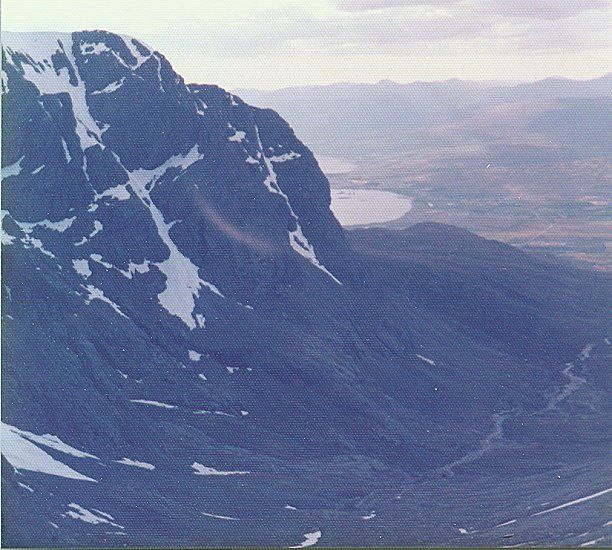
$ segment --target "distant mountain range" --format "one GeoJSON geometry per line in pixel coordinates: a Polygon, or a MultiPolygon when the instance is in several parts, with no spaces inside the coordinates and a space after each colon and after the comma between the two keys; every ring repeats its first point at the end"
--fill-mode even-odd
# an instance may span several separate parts
{"type": "Polygon", "coordinates": [[[360,160],[363,156],[382,155],[388,156],[425,147],[435,146],[439,148],[455,146],[460,139],[462,146],[470,141],[507,140],[506,133],[510,130],[521,133],[521,139],[530,133],[541,141],[552,139],[563,144],[574,144],[579,129],[586,125],[591,131],[578,134],[587,146],[609,148],[612,123],[612,73],[592,80],[580,81],[558,78],[551,78],[535,82],[512,85],[456,80],[402,84],[383,80],[375,84],[342,83],[323,86],[294,87],[271,91],[240,89],[235,92],[252,104],[274,109],[283,115],[307,144],[322,154],[339,156],[360,160]],[[487,135],[478,135],[479,129],[487,135]]]}
{"type": "MultiPolygon", "coordinates": [[[[370,229],[346,233],[330,211],[330,187],[314,156],[277,112],[248,105],[236,95],[212,85],[187,84],[159,52],[135,39],[102,31],[3,35],[2,110],[2,543],[13,547],[180,547],[437,545],[564,544],[611,542],[599,506],[608,500],[610,400],[604,368],[609,354],[610,277],[534,256],[448,225],[424,223],[398,231],[370,229]]],[[[345,134],[347,150],[355,138],[345,134]]]]}

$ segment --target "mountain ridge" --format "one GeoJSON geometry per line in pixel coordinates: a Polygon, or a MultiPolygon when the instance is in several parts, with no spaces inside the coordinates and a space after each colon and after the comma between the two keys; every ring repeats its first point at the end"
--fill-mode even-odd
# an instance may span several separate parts
{"type": "Polygon", "coordinates": [[[399,88],[422,87],[432,87],[447,85],[452,85],[487,88],[522,89],[529,87],[537,87],[549,84],[566,84],[578,87],[583,86],[587,87],[593,85],[602,84],[608,87],[607,97],[612,94],[612,71],[596,77],[583,79],[575,79],[560,76],[543,78],[532,81],[522,81],[509,84],[504,81],[496,80],[475,80],[452,78],[441,80],[419,80],[404,82],[399,82],[387,79],[383,79],[376,82],[360,82],[346,81],[317,85],[300,85],[284,87],[276,89],[266,90],[255,88],[234,88],[233,91],[238,95],[244,94],[248,96],[252,94],[271,95],[288,91],[296,91],[313,90],[319,88],[331,88],[352,87],[361,88],[390,86],[399,88]]]}

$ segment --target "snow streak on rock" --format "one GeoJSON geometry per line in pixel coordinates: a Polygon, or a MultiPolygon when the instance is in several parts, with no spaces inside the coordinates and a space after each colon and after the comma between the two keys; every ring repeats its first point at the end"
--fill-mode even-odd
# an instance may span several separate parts
{"type": "Polygon", "coordinates": [[[154,470],[155,466],[149,463],[141,461],[129,459],[130,458],[123,458],[120,460],[115,460],[116,463],[139,468],[149,470],[154,470]]]}
{"type": "Polygon", "coordinates": [[[69,93],[75,118],[77,122],[76,130],[83,151],[90,147],[101,144],[100,129],[91,115],[87,104],[85,86],[79,75],[79,71],[72,53],[73,45],[72,34],[40,33],[24,35],[17,33],[3,33],[3,41],[8,61],[22,72],[25,79],[33,83],[42,95],[49,95],[63,93],[69,93]],[[70,71],[67,67],[54,68],[52,57],[57,54],[66,56],[70,71]]]}
{"type": "Polygon", "coordinates": [[[94,455],[76,449],[66,444],[56,437],[48,434],[40,436],[0,422],[0,432],[2,443],[2,454],[11,465],[17,470],[25,470],[77,480],[96,482],[96,480],[81,474],[65,464],[55,459],[36,445],[45,446],[75,457],[97,459],[94,455]]]}
{"type": "Polygon", "coordinates": [[[100,524],[107,524],[123,530],[124,527],[114,522],[114,518],[109,514],[95,509],[89,510],[75,503],[71,503],[68,505],[69,509],[63,516],[73,519],[83,521],[83,522],[95,525],[100,524]]]}
{"type": "Polygon", "coordinates": [[[175,409],[177,405],[172,405],[152,400],[136,399],[131,399],[130,401],[134,403],[147,405],[168,409],[175,409]]]}
{"type": "Polygon", "coordinates": [[[291,205],[287,196],[280,188],[277,182],[277,176],[274,169],[272,160],[265,156],[259,133],[259,129],[255,125],[255,129],[259,151],[267,168],[268,174],[263,183],[269,191],[279,195],[283,198],[287,205],[289,212],[295,221],[296,228],[288,232],[289,236],[289,240],[293,250],[305,258],[313,265],[322,271],[338,284],[342,284],[324,265],[320,263],[316,255],[314,248],[308,241],[301,228],[298,217],[291,205]]]}
{"type": "MultiPolygon", "coordinates": [[[[136,195],[148,209],[155,224],[160,238],[169,250],[169,257],[162,262],[155,264],[166,277],[166,288],[158,296],[160,305],[172,315],[179,317],[190,329],[204,328],[204,319],[202,315],[193,315],[196,306],[195,300],[199,295],[200,288],[204,287],[220,297],[224,297],[216,286],[200,278],[199,273],[199,268],[188,258],[180,252],[170,235],[171,223],[166,223],[162,213],[152,201],[149,190],[170,168],[179,168],[184,170],[204,157],[197,151],[199,146],[195,145],[186,155],[175,155],[156,168],[150,170],[140,169],[130,172],[126,170],[129,178],[129,185],[136,195]]],[[[115,155],[116,160],[121,164],[119,158],[115,155]]]]}
{"type": "Polygon", "coordinates": [[[89,304],[94,300],[98,300],[103,302],[107,304],[117,313],[122,317],[127,318],[127,317],[121,310],[117,304],[104,295],[104,292],[100,289],[92,285],[82,286],[89,293],[85,299],[86,303],[89,304]]]}
{"type": "Polygon", "coordinates": [[[585,502],[599,497],[612,492],[612,488],[608,488],[599,492],[583,497],[579,498],[563,504],[556,506],[552,508],[541,511],[533,515],[537,516],[547,514],[559,510],[585,502]]]}
{"type": "Polygon", "coordinates": [[[197,475],[212,476],[219,476],[240,475],[244,475],[251,473],[248,471],[241,471],[237,470],[233,471],[226,471],[218,470],[214,468],[205,466],[197,462],[192,463],[192,467],[195,471],[194,473],[197,475]]]}
{"type": "Polygon", "coordinates": [[[204,512],[202,512],[202,515],[212,518],[224,520],[234,521],[238,521],[238,518],[233,518],[235,517],[221,515],[204,512]]]}

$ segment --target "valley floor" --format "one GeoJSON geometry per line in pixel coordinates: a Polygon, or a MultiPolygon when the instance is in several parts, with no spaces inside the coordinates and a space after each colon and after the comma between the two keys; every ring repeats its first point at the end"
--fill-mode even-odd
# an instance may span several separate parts
{"type": "Polygon", "coordinates": [[[492,546],[496,547],[569,546],[608,546],[612,541],[612,499],[608,442],[597,438],[602,426],[609,426],[609,407],[601,386],[601,369],[610,359],[609,339],[587,346],[573,364],[561,366],[559,388],[540,409],[527,415],[515,410],[493,422],[493,432],[484,436],[480,447],[460,460],[417,478],[383,474],[378,478],[331,470],[328,465],[311,463],[282,472],[250,475],[212,475],[181,477],[161,467],[156,471],[99,464],[96,468],[100,484],[86,484],[88,491],[79,495],[83,482],[3,468],[5,518],[2,538],[15,546],[44,543],[55,546],[203,546],[212,547],[272,545],[285,547],[328,546],[492,546]]]}

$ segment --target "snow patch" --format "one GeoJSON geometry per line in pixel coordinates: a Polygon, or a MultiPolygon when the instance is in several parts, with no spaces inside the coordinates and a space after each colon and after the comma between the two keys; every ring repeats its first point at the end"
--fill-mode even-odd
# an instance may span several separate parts
{"type": "Polygon", "coordinates": [[[82,55],[98,55],[104,52],[112,52],[104,43],[80,43],[80,51],[82,55]]]}
{"type": "Polygon", "coordinates": [[[68,149],[67,144],[63,137],[62,136],[61,141],[62,147],[64,152],[66,163],[68,164],[71,162],[72,158],[70,154],[68,149]]]}
{"type": "Polygon", "coordinates": [[[94,262],[98,263],[104,267],[108,269],[110,269],[114,267],[113,265],[107,262],[103,261],[103,259],[101,255],[96,253],[92,253],[91,255],[90,253],[90,257],[94,262]]]}
{"type": "Polygon", "coordinates": [[[545,410],[548,411],[556,409],[559,404],[570,396],[587,383],[586,379],[573,373],[575,367],[575,363],[568,363],[561,373],[567,378],[568,382],[564,387],[549,399],[545,410]]]}
{"type": "Polygon", "coordinates": [[[120,35],[124,42],[126,46],[130,51],[132,55],[136,60],[134,67],[137,68],[150,59],[152,55],[152,48],[148,47],[143,43],[132,38],[124,35],[120,35]],[[138,45],[142,49],[149,51],[148,55],[144,54],[141,54],[137,46],[138,45]]]}
{"type": "Polygon", "coordinates": [[[57,436],[49,434],[38,435],[9,426],[13,431],[26,438],[34,442],[44,446],[78,458],[91,458],[95,460],[99,460],[97,456],[85,452],[70,446],[65,443],[57,436]]]}
{"type": "Polygon", "coordinates": [[[594,347],[594,343],[590,343],[581,351],[579,356],[579,360],[583,362],[590,358],[591,353],[594,347]]]}
{"type": "Polygon", "coordinates": [[[92,232],[90,234],[88,238],[90,239],[103,230],[103,225],[99,220],[95,220],[94,223],[94,228],[92,232]]]}
{"type": "Polygon", "coordinates": [[[95,200],[97,201],[105,197],[113,198],[120,201],[127,200],[131,198],[131,194],[127,189],[125,184],[120,184],[116,186],[108,189],[101,193],[95,196],[95,200]]]}
{"type": "Polygon", "coordinates": [[[131,280],[136,273],[140,274],[144,274],[150,271],[150,261],[145,259],[142,263],[138,264],[134,263],[130,261],[128,265],[128,270],[118,270],[127,278],[131,280]]]}
{"type": "Polygon", "coordinates": [[[308,533],[304,534],[305,540],[301,544],[288,547],[291,548],[302,548],[314,545],[318,542],[322,534],[322,531],[314,531],[316,532],[308,533]]]}
{"type": "Polygon", "coordinates": [[[35,222],[19,222],[16,220],[14,220],[17,225],[26,233],[31,233],[35,227],[43,227],[50,230],[62,233],[72,226],[73,222],[75,221],[76,217],[73,217],[53,222],[47,219],[41,221],[35,222]]]}
{"type": "Polygon", "coordinates": [[[2,454],[11,465],[17,470],[26,470],[78,480],[96,482],[96,480],[83,475],[61,462],[53,458],[34,443],[52,448],[63,453],[80,458],[87,458],[98,459],[93,455],[76,449],[64,443],[57,437],[47,434],[40,436],[0,422],[0,438],[2,442],[2,454]]]}
{"type": "Polygon", "coordinates": [[[587,547],[592,546],[603,540],[604,540],[605,537],[599,537],[601,538],[594,539],[580,544],[580,547],[587,547]]]}
{"type": "Polygon", "coordinates": [[[67,506],[70,508],[63,516],[95,525],[98,524],[106,524],[111,525],[120,529],[124,529],[124,527],[118,524],[113,522],[114,518],[109,514],[93,509],[91,511],[75,503],[71,503],[67,506]]]}
{"type": "Polygon", "coordinates": [[[415,354],[417,358],[430,365],[434,366],[437,364],[433,360],[418,354],[415,354]]]}
{"type": "Polygon", "coordinates": [[[141,461],[129,459],[130,458],[122,458],[121,460],[117,460],[113,462],[129,466],[136,467],[148,470],[154,470],[155,466],[149,463],[141,461]]]}
{"type": "Polygon", "coordinates": [[[240,142],[244,141],[246,137],[246,133],[243,131],[235,131],[235,132],[232,136],[228,137],[228,141],[233,142],[240,142]]]}
{"type": "Polygon", "coordinates": [[[215,514],[203,512],[201,512],[204,516],[223,520],[238,521],[238,518],[237,518],[215,514]]]}
{"type": "Polygon", "coordinates": [[[112,93],[118,89],[123,85],[125,81],[125,77],[123,77],[118,81],[116,81],[109,84],[103,89],[97,90],[91,92],[92,95],[103,94],[107,94],[112,93]]]}
{"type": "Polygon", "coordinates": [[[85,286],[81,285],[88,292],[88,296],[84,299],[88,305],[94,300],[99,300],[111,306],[114,311],[123,317],[128,318],[120,309],[117,304],[105,296],[103,291],[92,285],[85,286]]]}
{"type": "Polygon", "coordinates": [[[24,489],[32,493],[34,493],[34,489],[29,486],[29,485],[19,482],[17,482],[18,485],[24,489]]]}
{"type": "MultiPolygon", "coordinates": [[[[504,431],[503,427],[504,423],[509,417],[511,411],[503,411],[493,415],[494,430],[484,437],[477,448],[451,463],[444,466],[439,470],[446,475],[454,475],[454,468],[472,463],[476,461],[485,455],[493,449],[503,437],[504,431]]],[[[436,392],[439,388],[434,388],[436,392]]]]}
{"type": "Polygon", "coordinates": [[[229,413],[222,411],[198,410],[200,411],[194,411],[193,414],[202,415],[214,414],[215,415],[229,417],[235,417],[235,416],[229,413]]]}
{"type": "Polygon", "coordinates": [[[0,228],[0,243],[3,245],[12,245],[16,237],[13,236],[9,234],[2,228],[0,228]]]}
{"type": "Polygon", "coordinates": [[[20,174],[22,169],[21,164],[25,157],[23,156],[13,164],[2,167],[1,172],[1,177],[3,181],[6,178],[16,176],[20,174]]]}
{"type": "Polygon", "coordinates": [[[195,475],[214,476],[242,475],[246,475],[252,473],[249,471],[237,471],[239,470],[231,471],[224,471],[216,469],[211,467],[207,467],[199,463],[195,462],[191,466],[195,471],[195,475]]]}
{"type": "Polygon", "coordinates": [[[562,504],[558,506],[535,513],[533,516],[537,516],[550,513],[568,507],[573,506],[604,495],[612,492],[612,488],[606,489],[588,496],[584,497],[562,504]]]}
{"type": "Polygon", "coordinates": [[[176,405],[167,404],[165,403],[151,400],[137,399],[131,399],[130,402],[135,403],[153,406],[161,408],[169,409],[173,409],[177,408],[176,405]]]}
{"type": "Polygon", "coordinates": [[[92,275],[89,265],[88,259],[73,259],[72,261],[75,271],[86,279],[92,275]]]}
{"type": "Polygon", "coordinates": [[[196,111],[198,115],[205,115],[205,110],[209,108],[208,107],[201,99],[197,98],[196,97],[195,103],[196,107],[196,111]]]}
{"type": "Polygon", "coordinates": [[[502,527],[514,524],[518,520],[514,519],[497,525],[496,524],[495,528],[502,527]]]}
{"type": "Polygon", "coordinates": [[[94,228],[91,233],[87,236],[82,238],[79,242],[74,243],[74,246],[82,246],[101,231],[103,230],[103,225],[99,220],[95,220],[94,223],[94,228]]]}
{"type": "Polygon", "coordinates": [[[271,162],[278,163],[282,163],[302,157],[299,153],[292,151],[289,152],[281,155],[268,157],[271,162]]]}
{"type": "Polygon", "coordinates": [[[52,258],[57,257],[53,253],[45,249],[43,244],[41,240],[36,238],[31,237],[31,236],[27,234],[19,240],[24,244],[24,248],[33,248],[38,250],[45,255],[52,258]]]}

